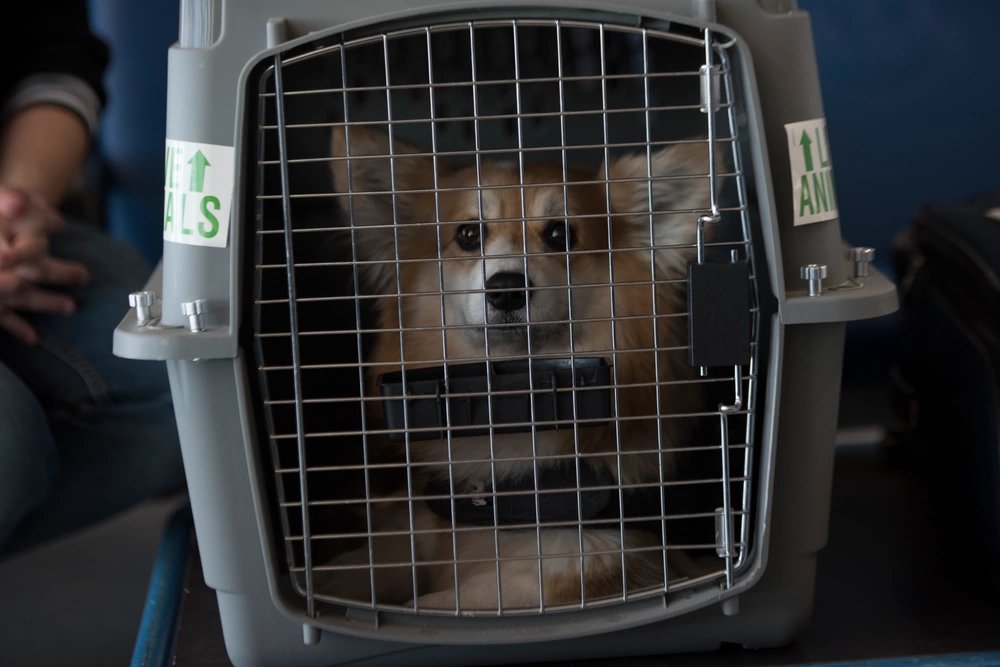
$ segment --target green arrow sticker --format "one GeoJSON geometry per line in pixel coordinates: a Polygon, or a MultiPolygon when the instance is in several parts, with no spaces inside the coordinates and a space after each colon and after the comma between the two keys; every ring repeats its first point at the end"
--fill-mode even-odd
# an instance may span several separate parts
{"type": "Polygon", "coordinates": [[[200,193],[204,192],[205,172],[206,168],[212,165],[202,151],[198,150],[192,158],[188,162],[191,166],[190,175],[191,173],[189,192],[200,193]]]}
{"type": "Polygon", "coordinates": [[[809,172],[813,171],[813,163],[811,151],[811,147],[812,141],[807,131],[803,131],[801,137],[800,144],[802,148],[805,170],[809,172]]]}
{"type": "Polygon", "coordinates": [[[820,118],[786,124],[788,154],[791,179],[791,216],[793,225],[802,225],[820,222],[838,217],[838,212],[825,118],[820,118]]]}

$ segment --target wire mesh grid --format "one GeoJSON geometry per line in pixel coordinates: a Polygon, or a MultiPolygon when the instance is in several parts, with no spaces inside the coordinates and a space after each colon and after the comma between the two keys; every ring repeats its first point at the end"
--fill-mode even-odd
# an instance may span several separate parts
{"type": "Polygon", "coordinates": [[[288,577],[310,617],[324,604],[439,615],[539,614],[626,602],[695,587],[732,588],[750,553],[759,320],[747,186],[740,137],[742,111],[727,40],[684,24],[638,28],[606,20],[476,18],[334,36],[267,62],[255,84],[256,116],[250,131],[255,225],[252,325],[262,426],[274,479],[271,496],[288,577]],[[750,355],[746,362],[722,368],[692,367],[687,265],[721,261],[744,265],[750,355]]]}

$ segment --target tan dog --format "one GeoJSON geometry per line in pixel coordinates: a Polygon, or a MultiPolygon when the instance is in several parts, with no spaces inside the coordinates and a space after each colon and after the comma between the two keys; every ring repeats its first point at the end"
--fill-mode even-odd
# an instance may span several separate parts
{"type": "MultiPolygon", "coordinates": [[[[474,611],[532,609],[606,599],[663,586],[666,559],[660,533],[625,527],[617,520],[600,525],[517,528],[455,524],[416,499],[432,480],[464,497],[539,475],[547,468],[581,460],[612,485],[656,485],[670,469],[670,450],[681,438],[680,420],[661,417],[696,410],[699,393],[683,381],[693,376],[683,351],[687,341],[683,281],[693,250],[698,212],[709,207],[708,148],[703,142],[676,145],[653,153],[621,157],[594,171],[541,163],[522,167],[484,162],[477,167],[451,168],[397,139],[391,143],[386,134],[359,126],[334,130],[332,170],[340,205],[354,227],[365,292],[374,295],[379,331],[365,357],[370,366],[365,396],[378,397],[378,377],[401,368],[401,354],[407,369],[480,360],[538,356],[569,356],[592,357],[603,357],[613,368],[617,422],[598,428],[572,428],[526,433],[412,442],[408,454],[385,442],[381,458],[410,466],[406,484],[390,497],[374,498],[366,509],[374,536],[368,546],[340,555],[320,578],[322,590],[341,599],[431,610],[474,611]]],[[[369,426],[382,424],[378,400],[369,401],[369,426]]]]}

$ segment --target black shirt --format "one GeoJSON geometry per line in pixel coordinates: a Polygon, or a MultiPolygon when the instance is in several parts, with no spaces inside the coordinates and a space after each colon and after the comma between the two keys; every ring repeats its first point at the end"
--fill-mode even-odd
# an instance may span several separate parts
{"type": "Polygon", "coordinates": [[[101,81],[109,59],[107,46],[90,31],[86,2],[70,0],[51,2],[29,1],[14,3],[15,8],[5,9],[6,16],[4,35],[0,42],[0,99],[6,99],[18,84],[34,74],[49,73],[68,74],[77,77],[90,86],[103,104],[107,94],[101,81]]]}

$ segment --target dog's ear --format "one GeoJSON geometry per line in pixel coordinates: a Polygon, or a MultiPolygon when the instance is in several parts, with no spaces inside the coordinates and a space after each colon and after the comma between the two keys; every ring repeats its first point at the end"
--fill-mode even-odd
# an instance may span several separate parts
{"type": "Polygon", "coordinates": [[[339,206],[352,216],[356,225],[380,225],[415,222],[409,217],[416,209],[414,199],[422,196],[413,190],[430,190],[433,186],[433,161],[431,157],[419,154],[420,150],[402,140],[390,137],[384,132],[360,125],[335,127],[333,131],[331,168],[339,206]],[[396,216],[403,219],[393,220],[393,200],[396,196],[396,216]]]}
{"type": "Polygon", "coordinates": [[[419,154],[419,149],[399,139],[392,139],[384,132],[360,125],[335,127],[332,134],[332,155],[331,167],[338,205],[345,214],[346,223],[364,229],[357,234],[357,248],[363,259],[390,262],[400,257],[400,247],[406,247],[406,225],[421,222],[421,212],[433,211],[433,161],[431,157],[419,154]]]}
{"type": "MultiPolygon", "coordinates": [[[[643,154],[630,155],[614,159],[606,170],[610,185],[610,209],[613,214],[613,237],[617,248],[660,246],[677,246],[695,243],[698,216],[710,208],[709,153],[708,142],[701,141],[668,146],[649,155],[643,154]],[[652,239],[650,233],[650,213],[652,213],[652,239]]],[[[692,252],[666,249],[658,255],[657,265],[669,264],[674,268],[683,268],[692,252]]],[[[717,151],[716,172],[723,171],[722,153],[717,151]]]]}

